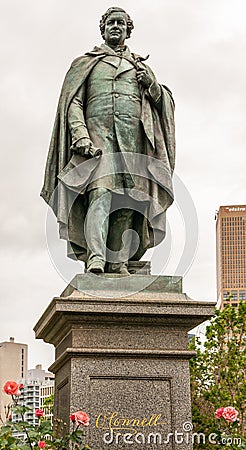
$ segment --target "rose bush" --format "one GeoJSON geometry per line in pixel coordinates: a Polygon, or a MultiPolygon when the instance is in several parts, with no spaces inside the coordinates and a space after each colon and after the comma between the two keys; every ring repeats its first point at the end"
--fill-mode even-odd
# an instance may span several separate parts
{"type": "Polygon", "coordinates": [[[238,416],[238,412],[235,408],[231,406],[227,406],[227,407],[218,408],[215,412],[215,416],[217,419],[224,418],[228,423],[237,421],[238,416]]]}
{"type": "Polygon", "coordinates": [[[218,425],[219,432],[217,435],[221,443],[230,442],[230,447],[235,450],[235,446],[231,445],[234,441],[237,448],[246,449],[246,443],[244,439],[240,437],[235,438],[233,435],[233,430],[238,424],[239,418],[238,420],[239,413],[236,408],[230,406],[226,406],[228,407],[223,407],[216,409],[215,414],[215,419],[224,419],[224,421],[218,425]],[[224,425],[226,421],[226,426],[224,425]]]}
{"type": "Polygon", "coordinates": [[[3,388],[3,392],[8,395],[15,396],[20,396],[21,393],[20,388],[24,386],[22,385],[19,386],[15,381],[7,381],[4,386],[3,388]]]}
{"type": "Polygon", "coordinates": [[[215,416],[218,420],[219,419],[223,417],[223,413],[224,409],[222,406],[222,408],[218,408],[215,412],[215,416]]]}
{"type": "Polygon", "coordinates": [[[44,411],[40,409],[38,409],[35,411],[35,415],[40,418],[40,417],[44,417],[44,411]]]}
{"type": "Polygon", "coordinates": [[[224,408],[223,409],[222,417],[228,422],[235,422],[237,420],[239,412],[233,407],[229,406],[224,408]]]}
{"type": "Polygon", "coordinates": [[[50,450],[62,450],[66,449],[77,450],[90,450],[89,446],[83,444],[84,431],[80,429],[80,426],[87,427],[90,420],[89,416],[83,411],[77,411],[70,416],[73,424],[72,431],[68,430],[66,425],[61,419],[55,419],[53,426],[50,420],[45,420],[43,409],[37,409],[35,412],[36,417],[39,417],[39,426],[32,425],[25,420],[25,413],[32,411],[28,406],[18,405],[20,392],[24,385],[19,385],[14,381],[9,381],[3,386],[3,391],[12,397],[12,403],[6,407],[6,422],[1,418],[3,424],[0,428],[0,450],[37,450],[41,449],[50,450]],[[11,420],[14,412],[19,418],[15,423],[11,420]]]}
{"type": "Polygon", "coordinates": [[[85,427],[89,426],[89,423],[90,419],[88,415],[85,412],[81,411],[77,411],[77,412],[70,415],[70,417],[71,421],[76,423],[77,425],[81,425],[85,427]]]}

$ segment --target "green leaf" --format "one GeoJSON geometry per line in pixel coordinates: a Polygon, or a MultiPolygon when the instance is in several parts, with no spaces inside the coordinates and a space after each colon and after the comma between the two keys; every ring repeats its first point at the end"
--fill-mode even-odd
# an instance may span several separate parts
{"type": "Polygon", "coordinates": [[[38,428],[41,434],[51,434],[52,432],[52,425],[50,421],[42,421],[39,426],[39,428],[38,428]]]}
{"type": "Polygon", "coordinates": [[[23,415],[27,412],[32,411],[33,410],[29,407],[25,406],[16,406],[12,408],[12,411],[16,414],[23,415]]]}
{"type": "Polygon", "coordinates": [[[22,450],[30,450],[30,445],[26,444],[21,444],[23,445],[20,445],[19,449],[22,450]]]}

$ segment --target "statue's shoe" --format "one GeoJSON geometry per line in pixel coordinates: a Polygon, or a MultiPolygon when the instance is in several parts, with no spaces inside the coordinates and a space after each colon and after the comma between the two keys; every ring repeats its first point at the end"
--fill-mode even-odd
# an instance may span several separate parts
{"type": "Polygon", "coordinates": [[[112,273],[124,275],[131,275],[128,270],[127,267],[126,263],[112,263],[114,264],[109,264],[109,273],[112,273]]]}
{"type": "Polygon", "coordinates": [[[91,263],[87,268],[87,272],[98,273],[104,273],[104,266],[103,262],[99,261],[95,261],[91,263]]]}
{"type": "Polygon", "coordinates": [[[117,272],[115,273],[118,273],[122,275],[131,275],[127,269],[127,267],[125,266],[121,266],[117,272]]]}

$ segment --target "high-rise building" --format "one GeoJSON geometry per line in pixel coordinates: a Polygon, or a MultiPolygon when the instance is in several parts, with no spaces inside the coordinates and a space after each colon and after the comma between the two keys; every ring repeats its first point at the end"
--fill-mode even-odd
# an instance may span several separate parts
{"type": "MultiPolygon", "coordinates": [[[[25,413],[25,420],[29,422],[32,425],[38,425],[39,421],[38,417],[36,417],[35,413],[37,409],[44,409],[46,419],[52,419],[53,415],[49,408],[50,407],[45,407],[45,399],[54,393],[54,374],[47,372],[43,369],[41,364],[38,364],[35,369],[31,369],[27,371],[26,379],[18,380],[18,382],[23,384],[23,389],[21,390],[21,394],[19,398],[19,404],[21,404],[29,407],[31,410],[25,413]]],[[[13,413],[13,422],[20,420],[19,416],[13,413]]]]}
{"type": "Polygon", "coordinates": [[[16,343],[12,336],[9,341],[0,343],[0,412],[1,416],[5,421],[5,406],[11,402],[11,398],[9,396],[2,392],[2,388],[7,381],[16,381],[25,377],[26,379],[27,369],[28,345],[20,343],[16,343]]]}
{"type": "Polygon", "coordinates": [[[217,285],[217,306],[222,310],[225,305],[229,303],[237,308],[239,301],[246,301],[246,205],[234,205],[232,206],[221,206],[216,216],[216,241],[217,285]]]}
{"type": "MultiPolygon", "coordinates": [[[[21,390],[21,394],[18,399],[18,405],[25,405],[31,409],[24,414],[24,418],[31,426],[37,426],[40,420],[35,414],[37,409],[41,409],[44,410],[46,420],[52,420],[53,416],[53,408],[50,406],[45,404],[45,400],[51,396],[54,392],[54,374],[53,374],[42,369],[42,365],[40,364],[34,368],[27,371],[26,379],[17,380],[19,384],[23,384],[23,388],[21,390]]],[[[19,422],[21,420],[21,416],[13,412],[12,417],[12,422],[15,423],[19,422]]],[[[25,436],[24,431],[16,431],[14,436],[23,437],[25,436]]]]}

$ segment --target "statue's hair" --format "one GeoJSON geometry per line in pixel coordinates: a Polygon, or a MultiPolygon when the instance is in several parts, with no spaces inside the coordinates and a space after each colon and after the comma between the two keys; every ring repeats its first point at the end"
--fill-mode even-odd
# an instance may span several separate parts
{"type": "Polygon", "coordinates": [[[102,16],[101,20],[100,21],[100,29],[102,37],[105,38],[105,24],[108,17],[114,12],[122,12],[126,14],[127,26],[127,38],[129,38],[131,34],[131,32],[134,27],[133,22],[129,15],[127,14],[125,10],[119,7],[110,7],[102,16]]]}

